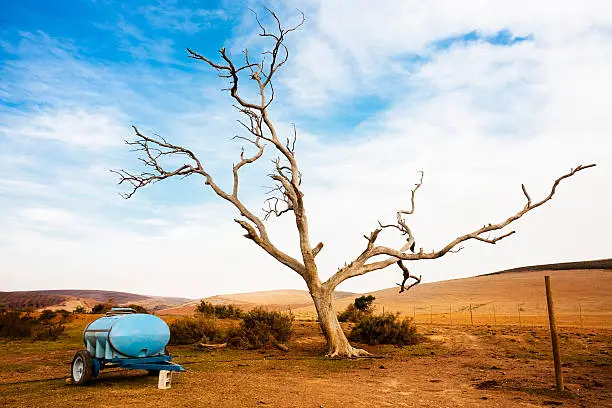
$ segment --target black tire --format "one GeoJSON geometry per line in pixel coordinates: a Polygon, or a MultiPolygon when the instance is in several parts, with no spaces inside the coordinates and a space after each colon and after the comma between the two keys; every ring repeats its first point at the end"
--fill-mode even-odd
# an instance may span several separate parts
{"type": "Polygon", "coordinates": [[[79,350],[75,355],[72,361],[71,368],[71,374],[72,384],[80,386],[87,384],[91,380],[93,376],[93,360],[91,354],[86,350],[79,350]]]}
{"type": "Polygon", "coordinates": [[[147,370],[147,375],[150,376],[159,376],[159,370],[147,370]]]}

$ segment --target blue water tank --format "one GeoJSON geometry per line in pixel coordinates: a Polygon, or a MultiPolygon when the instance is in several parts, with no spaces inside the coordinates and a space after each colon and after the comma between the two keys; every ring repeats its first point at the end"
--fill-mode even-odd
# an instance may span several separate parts
{"type": "Polygon", "coordinates": [[[86,347],[93,357],[111,360],[117,358],[127,358],[150,357],[164,354],[164,350],[170,338],[170,332],[166,323],[157,316],[146,314],[119,314],[101,317],[88,325],[84,331],[83,338],[86,347]]]}

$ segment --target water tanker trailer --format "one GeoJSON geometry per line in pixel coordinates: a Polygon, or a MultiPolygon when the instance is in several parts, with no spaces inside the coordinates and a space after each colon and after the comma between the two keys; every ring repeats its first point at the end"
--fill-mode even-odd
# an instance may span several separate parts
{"type": "Polygon", "coordinates": [[[109,313],[89,324],[83,332],[83,339],[86,349],[78,351],[73,358],[71,368],[71,376],[73,384],[80,385],[85,384],[93,378],[98,376],[101,370],[107,367],[147,370],[151,374],[156,374],[163,370],[180,372],[184,370],[182,366],[171,362],[172,356],[167,353],[166,346],[170,338],[170,332],[166,323],[157,316],[137,313],[132,308],[113,308],[109,313]]]}

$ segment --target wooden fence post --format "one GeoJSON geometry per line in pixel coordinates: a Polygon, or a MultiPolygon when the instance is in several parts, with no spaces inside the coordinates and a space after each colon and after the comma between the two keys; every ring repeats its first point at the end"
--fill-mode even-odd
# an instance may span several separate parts
{"type": "Polygon", "coordinates": [[[551,334],[551,340],[553,353],[556,385],[557,391],[563,391],[564,389],[561,361],[560,360],[559,345],[556,321],[554,313],[551,287],[550,282],[550,276],[545,276],[545,282],[548,311],[549,322],[551,334]]]}
{"type": "Polygon", "coordinates": [[[469,304],[470,317],[471,325],[473,325],[473,321],[472,306],[473,305],[469,304]]]}
{"type": "Polygon", "coordinates": [[[496,325],[496,314],[495,305],[493,305],[493,309],[494,321],[494,325],[496,325]]]}

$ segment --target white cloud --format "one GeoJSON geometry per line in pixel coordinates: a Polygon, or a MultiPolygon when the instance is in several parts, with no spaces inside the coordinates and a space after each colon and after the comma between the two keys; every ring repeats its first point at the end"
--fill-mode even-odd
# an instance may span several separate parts
{"type": "Polygon", "coordinates": [[[26,208],[19,211],[18,215],[20,219],[26,222],[31,222],[45,224],[56,224],[58,225],[70,223],[76,221],[76,218],[72,216],[69,212],[63,210],[50,208],[32,207],[34,208],[26,208]]]}
{"type": "MultiPolygon", "coordinates": [[[[415,53],[425,55],[431,54],[429,46],[433,41],[465,34],[475,30],[488,34],[507,28],[515,35],[535,34],[538,45],[549,48],[561,44],[592,29],[609,29],[612,18],[612,9],[605,0],[596,0],[580,2],[575,0],[534,2],[526,0],[501,3],[497,1],[471,0],[462,2],[460,7],[453,0],[421,1],[388,0],[373,2],[369,0],[356,0],[347,8],[345,2],[337,0],[311,1],[314,17],[310,18],[304,35],[297,35],[294,39],[297,51],[313,57],[317,57],[317,50],[311,46],[315,40],[320,42],[320,48],[339,50],[330,58],[298,58],[291,61],[292,69],[287,74],[289,83],[302,84],[315,95],[325,94],[339,83],[349,82],[352,86],[343,90],[339,97],[397,90],[397,58],[415,53]],[[331,66],[331,72],[337,71],[335,67],[351,66],[351,76],[330,76],[327,81],[311,72],[313,67],[331,66]]],[[[303,87],[292,87],[297,92],[296,101],[308,101],[301,97],[303,87]]]]}
{"type": "Polygon", "coordinates": [[[5,137],[17,139],[21,138],[44,139],[57,141],[63,143],[67,146],[85,148],[97,148],[115,146],[121,143],[128,131],[127,126],[121,126],[120,114],[113,109],[101,109],[91,112],[81,109],[71,110],[40,111],[34,114],[24,115],[13,115],[8,117],[4,126],[0,127],[0,131],[5,137]]]}
{"type": "Polygon", "coordinates": [[[337,49],[314,34],[299,42],[293,58],[290,63],[302,71],[298,75],[290,76],[284,81],[294,99],[292,103],[310,108],[326,105],[331,101],[342,97],[348,90],[352,90],[354,85],[350,83],[353,78],[350,66],[340,57],[342,51],[337,49]]]}

